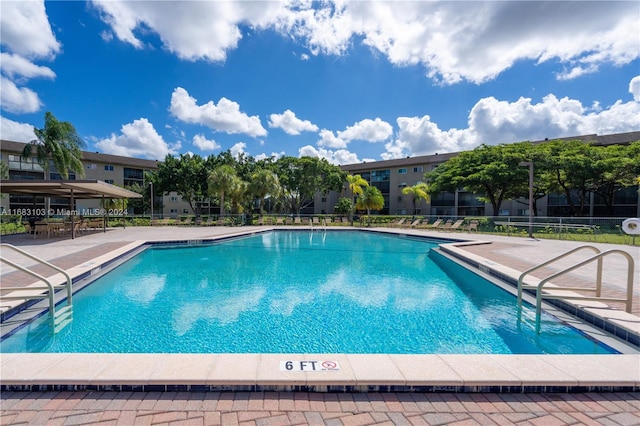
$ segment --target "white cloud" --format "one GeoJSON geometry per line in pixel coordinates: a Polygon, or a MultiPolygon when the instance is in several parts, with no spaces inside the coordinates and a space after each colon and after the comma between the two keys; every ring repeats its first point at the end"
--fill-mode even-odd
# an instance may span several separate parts
{"type": "Polygon", "coordinates": [[[35,139],[36,137],[34,133],[34,126],[30,124],[17,122],[13,121],[2,116],[0,116],[0,139],[4,140],[20,142],[29,142],[35,139]]]}
{"type": "Polygon", "coordinates": [[[356,123],[352,126],[349,126],[343,131],[338,132],[338,138],[346,141],[359,140],[370,142],[379,142],[388,139],[393,133],[393,127],[388,123],[378,118],[374,119],[376,120],[366,119],[356,123]]]}
{"type": "MultiPolygon", "coordinates": [[[[422,117],[397,117],[398,132],[397,139],[385,145],[386,151],[382,156],[383,159],[401,158],[410,155],[425,155],[440,152],[455,152],[471,149],[480,144],[496,144],[530,140],[576,136],[586,134],[607,134],[637,131],[640,127],[640,102],[635,100],[624,103],[620,100],[605,108],[596,101],[591,107],[582,105],[580,101],[566,97],[558,99],[554,94],[549,94],[536,104],[531,99],[522,97],[515,102],[501,101],[493,97],[481,98],[474,106],[469,114],[467,128],[442,130],[426,115],[422,117]]],[[[640,78],[636,77],[630,83],[631,93],[640,83],[640,78]]]]}
{"type": "Polygon", "coordinates": [[[288,109],[281,114],[271,114],[270,116],[269,127],[276,128],[281,128],[286,133],[292,135],[299,135],[301,132],[306,131],[317,132],[319,127],[307,120],[302,120],[296,117],[295,113],[288,109]]]}
{"type": "Polygon", "coordinates": [[[193,137],[193,142],[192,140],[193,145],[203,151],[213,151],[222,147],[218,144],[215,140],[208,140],[204,135],[198,134],[193,137]]]}
{"type": "Polygon", "coordinates": [[[2,65],[2,73],[8,77],[13,78],[16,76],[21,76],[27,78],[41,77],[54,79],[56,75],[50,68],[43,66],[36,65],[30,61],[19,55],[3,52],[0,55],[0,62],[2,65]]]}
{"type": "Polygon", "coordinates": [[[53,33],[46,14],[44,1],[2,1],[1,5],[2,11],[0,15],[0,42],[11,51],[27,58],[52,58],[60,51],[60,44],[53,33]]]}
{"type": "Polygon", "coordinates": [[[26,87],[19,87],[26,79],[36,77],[55,78],[55,74],[50,68],[34,64],[31,60],[36,59],[53,59],[60,50],[60,44],[56,39],[49,24],[45,9],[44,1],[3,1],[1,5],[0,22],[0,42],[7,51],[1,53],[2,73],[0,88],[2,94],[0,108],[5,111],[15,113],[29,113],[38,111],[42,105],[39,96],[32,90],[26,87]]]}
{"type": "MultiPolygon", "coordinates": [[[[427,76],[445,84],[453,84],[463,81],[481,83],[492,79],[519,61],[556,62],[561,68],[557,73],[559,79],[575,78],[586,73],[595,72],[601,64],[624,65],[640,57],[640,46],[637,42],[637,30],[640,26],[640,19],[635,2],[427,2],[300,1],[264,2],[131,2],[111,0],[93,0],[115,37],[138,48],[143,48],[149,43],[144,38],[148,32],[157,33],[164,47],[185,60],[224,61],[228,51],[237,47],[242,35],[241,28],[274,29],[306,46],[311,54],[343,55],[356,43],[362,43],[381,53],[392,63],[399,66],[418,65],[425,68],[427,76]],[[527,17],[527,26],[521,24],[523,15],[527,17]]],[[[301,60],[307,60],[306,54],[300,54],[301,60]]]]}
{"type": "Polygon", "coordinates": [[[276,160],[286,155],[287,154],[283,151],[277,153],[276,152],[272,152],[269,156],[265,153],[263,153],[259,154],[254,157],[257,161],[263,160],[268,158],[272,158],[276,160]]]}
{"type": "Polygon", "coordinates": [[[42,105],[39,97],[35,92],[28,88],[24,87],[17,87],[15,83],[4,76],[0,76],[0,92],[2,93],[1,102],[1,109],[12,113],[30,113],[38,111],[42,105]]]}
{"type": "Polygon", "coordinates": [[[109,137],[99,141],[94,145],[105,153],[109,154],[132,157],[155,159],[161,160],[168,154],[175,155],[180,147],[180,142],[173,145],[167,144],[157,132],[151,123],[145,118],[141,118],[122,126],[120,135],[113,134],[109,137]]]}
{"type": "Polygon", "coordinates": [[[344,149],[340,149],[335,151],[329,150],[322,148],[316,148],[310,145],[306,145],[299,149],[299,157],[305,157],[303,156],[321,158],[326,159],[329,163],[337,165],[360,163],[356,154],[344,149]]]}
{"type": "Polygon", "coordinates": [[[235,144],[230,148],[230,153],[232,154],[234,158],[238,159],[240,155],[246,153],[246,143],[242,142],[239,142],[235,144]]]}
{"type": "Polygon", "coordinates": [[[630,81],[629,86],[629,91],[632,95],[634,100],[640,102],[640,76],[636,76],[630,81]]]}
{"type": "Polygon", "coordinates": [[[280,2],[235,2],[207,1],[189,2],[165,1],[161,2],[94,0],[93,3],[101,13],[103,21],[110,26],[112,33],[103,35],[103,39],[107,40],[113,35],[118,39],[139,48],[145,47],[144,34],[150,30],[156,33],[162,41],[163,47],[183,59],[192,60],[225,61],[227,50],[236,48],[242,35],[238,25],[245,24],[255,28],[261,28],[274,20],[283,6],[280,2]]]}
{"type": "Polygon", "coordinates": [[[335,136],[335,134],[331,131],[326,129],[322,129],[319,134],[321,139],[317,142],[318,146],[338,149],[347,147],[347,141],[335,136]]]}
{"type": "Polygon", "coordinates": [[[172,94],[169,112],[180,120],[188,123],[204,125],[216,131],[221,131],[231,134],[243,133],[253,137],[260,136],[264,136],[268,133],[263,127],[258,116],[249,116],[240,111],[239,104],[223,97],[219,100],[217,105],[212,101],[198,107],[196,98],[191,97],[187,91],[181,87],[177,87],[172,94]]]}
{"type": "Polygon", "coordinates": [[[337,149],[343,149],[347,147],[348,143],[354,140],[360,140],[370,142],[378,142],[386,140],[393,134],[393,127],[388,123],[377,117],[375,120],[367,119],[357,122],[352,126],[347,126],[344,131],[338,131],[336,136],[331,130],[323,129],[319,132],[320,140],[317,142],[318,146],[337,149]]]}

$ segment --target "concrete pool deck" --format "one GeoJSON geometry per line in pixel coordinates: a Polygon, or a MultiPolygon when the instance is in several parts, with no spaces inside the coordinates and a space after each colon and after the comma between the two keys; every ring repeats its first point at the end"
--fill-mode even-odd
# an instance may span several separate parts
{"type": "MultiPolygon", "coordinates": [[[[12,389],[61,391],[83,389],[98,391],[145,392],[168,392],[205,391],[234,391],[233,395],[286,390],[350,392],[404,391],[421,392],[483,392],[575,392],[638,391],[640,387],[640,354],[631,352],[619,355],[394,355],[246,354],[0,354],[0,381],[3,387],[3,406],[7,394],[13,398],[25,392],[7,392],[12,389]],[[281,371],[281,363],[287,361],[300,365],[301,361],[332,361],[340,368],[321,371],[281,371]]],[[[200,240],[259,231],[265,227],[148,227],[143,228],[111,229],[81,236],[75,240],[55,238],[34,239],[28,236],[4,236],[3,242],[13,244],[80,275],[145,241],[200,240]]],[[[489,243],[458,247],[453,250],[466,250],[469,257],[493,267],[503,266],[523,270],[584,243],[562,240],[531,240],[523,238],[413,230],[389,229],[388,231],[444,238],[481,240],[489,243]]],[[[626,280],[624,262],[613,256],[605,261],[605,285],[615,290],[626,280]]],[[[602,250],[615,248],[627,251],[636,259],[636,278],[638,274],[640,248],[596,243],[602,250]]],[[[11,269],[2,267],[2,286],[11,281],[11,269]]],[[[640,327],[640,318],[624,317],[630,328],[640,327]]],[[[574,274],[572,279],[583,280],[585,276],[574,274]]],[[[633,299],[638,299],[637,282],[633,299]]],[[[2,255],[13,259],[8,252],[2,255]]],[[[633,406],[636,414],[640,408],[633,406]]]]}

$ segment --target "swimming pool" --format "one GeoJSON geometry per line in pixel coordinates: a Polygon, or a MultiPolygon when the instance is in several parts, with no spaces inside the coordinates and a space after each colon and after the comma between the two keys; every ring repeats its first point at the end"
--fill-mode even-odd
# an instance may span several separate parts
{"type": "Polygon", "coordinates": [[[442,354],[513,353],[612,353],[609,349],[570,327],[545,317],[545,333],[537,335],[527,322],[518,322],[514,297],[479,276],[431,252],[438,242],[365,232],[329,232],[275,231],[212,244],[151,247],[83,289],[74,300],[74,322],[55,336],[49,336],[44,320],[33,322],[2,342],[1,352],[194,353],[436,353],[442,354]]]}

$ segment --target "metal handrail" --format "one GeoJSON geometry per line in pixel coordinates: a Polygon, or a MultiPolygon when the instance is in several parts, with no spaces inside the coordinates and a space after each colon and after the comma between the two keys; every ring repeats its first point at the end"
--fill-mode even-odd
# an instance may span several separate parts
{"type": "MultiPolygon", "coordinates": [[[[571,267],[558,272],[544,279],[537,285],[536,298],[536,332],[540,334],[540,328],[541,306],[543,298],[552,299],[567,299],[597,301],[611,301],[626,302],[625,312],[631,313],[632,309],[633,293],[633,281],[634,261],[632,256],[624,250],[614,249],[599,253],[571,267]],[[600,263],[598,268],[600,271],[602,258],[611,254],[622,254],[628,261],[627,288],[627,296],[625,299],[615,298],[603,298],[598,295],[594,297],[590,297],[579,295],[543,295],[543,286],[552,279],[569,272],[597,260],[600,263]]],[[[591,289],[571,288],[556,288],[553,290],[589,290],[591,289]]]]}
{"type": "MultiPolygon", "coordinates": [[[[55,289],[60,287],[54,285],[50,280],[39,274],[4,257],[0,256],[0,261],[9,265],[16,269],[26,273],[45,283],[46,287],[31,286],[1,289],[4,291],[19,292],[38,290],[48,290],[47,296],[39,295],[5,296],[0,295],[0,299],[11,300],[22,299],[26,300],[35,298],[42,299],[47,298],[49,303],[49,307],[50,325],[54,334],[56,331],[56,326],[55,289]]],[[[2,243],[0,247],[11,249],[43,265],[48,266],[64,275],[67,281],[66,287],[67,293],[67,308],[61,309],[60,314],[68,310],[72,305],[72,281],[70,275],[62,269],[48,262],[10,244],[2,243]]]]}
{"type": "MultiPolygon", "coordinates": [[[[44,290],[48,290],[49,308],[50,319],[53,321],[55,317],[55,302],[54,297],[55,287],[48,279],[30,270],[7,259],[0,257],[0,261],[1,261],[38,279],[46,283],[46,287],[38,287],[16,288],[11,288],[10,291],[44,290]]],[[[0,296],[0,298],[9,299],[15,299],[19,297],[12,297],[0,296]]],[[[27,299],[34,298],[29,296],[22,296],[18,299],[27,299]]],[[[40,295],[36,298],[42,298],[40,295]]]]}
{"type": "MultiPolygon", "coordinates": [[[[72,280],[70,276],[66,271],[61,268],[46,261],[23,250],[11,244],[5,243],[1,243],[0,248],[8,248],[13,250],[27,257],[53,269],[61,273],[66,277],[67,285],[67,304],[70,305],[72,304],[72,280]]],[[[10,262],[6,259],[0,257],[0,259],[6,263],[10,262]]],[[[35,276],[40,277],[37,273],[35,276]]]]}
{"type": "MultiPolygon", "coordinates": [[[[518,308],[521,309],[522,305],[522,295],[523,289],[535,289],[537,286],[528,286],[523,284],[524,277],[530,273],[557,261],[583,249],[588,249],[592,250],[596,253],[602,253],[599,249],[593,246],[587,245],[577,247],[569,251],[531,268],[525,271],[519,276],[518,280],[517,291],[518,289],[517,298],[518,308]]],[[[600,294],[602,271],[602,262],[599,261],[597,272],[598,276],[597,275],[596,291],[598,297],[600,294]]]]}

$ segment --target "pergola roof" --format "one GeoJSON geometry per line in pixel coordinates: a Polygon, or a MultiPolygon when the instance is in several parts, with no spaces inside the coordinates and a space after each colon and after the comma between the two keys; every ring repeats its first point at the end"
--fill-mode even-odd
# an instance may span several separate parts
{"type": "Polygon", "coordinates": [[[9,194],[30,195],[62,198],[87,199],[95,199],[108,198],[113,199],[136,198],[142,198],[142,195],[132,191],[112,185],[100,180],[0,180],[0,192],[9,194]]]}

